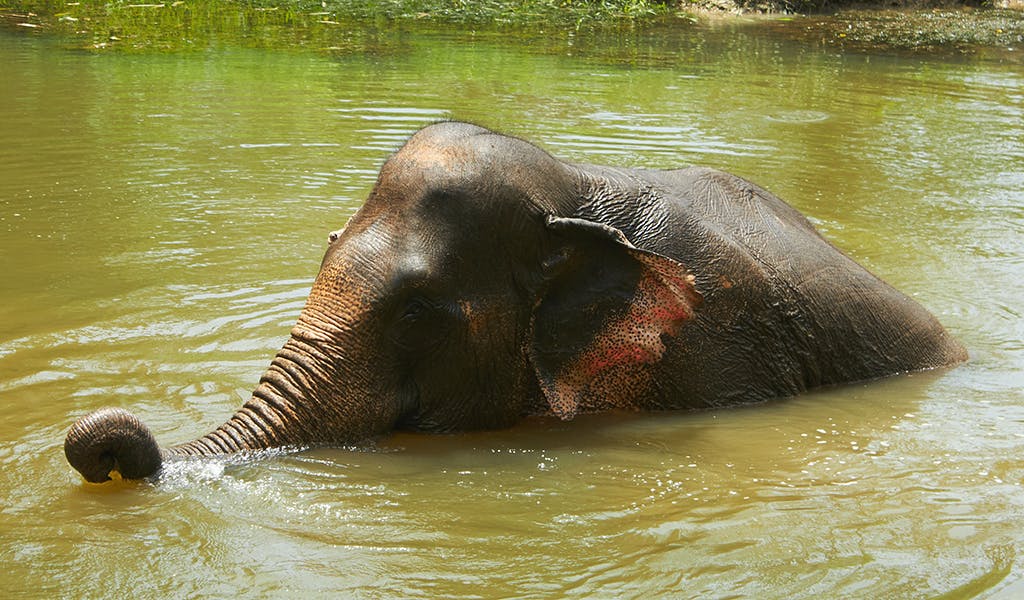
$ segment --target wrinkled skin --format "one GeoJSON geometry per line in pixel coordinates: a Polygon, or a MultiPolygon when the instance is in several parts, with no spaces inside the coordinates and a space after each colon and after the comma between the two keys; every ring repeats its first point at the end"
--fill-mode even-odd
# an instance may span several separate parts
{"type": "Polygon", "coordinates": [[[758,186],[728,174],[704,168],[661,171],[565,164],[526,142],[463,123],[440,123],[421,130],[385,163],[366,204],[341,231],[334,232],[305,307],[288,339],[246,404],[221,427],[195,441],[160,450],[147,428],[126,410],[105,408],[74,424],[65,443],[67,458],[91,482],[105,481],[114,470],[126,478],[148,477],[173,458],[273,448],[355,444],[398,428],[436,432],[507,427],[526,415],[551,414],[567,420],[579,413],[610,409],[695,409],[764,401],[817,387],[948,365],[966,359],[965,351],[924,308],[863,269],[824,240],[801,214],[758,186]]]}

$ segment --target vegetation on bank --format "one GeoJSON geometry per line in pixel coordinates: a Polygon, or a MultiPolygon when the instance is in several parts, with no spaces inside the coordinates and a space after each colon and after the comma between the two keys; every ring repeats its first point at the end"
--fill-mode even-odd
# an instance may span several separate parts
{"type": "Polygon", "coordinates": [[[212,41],[232,39],[249,45],[275,47],[302,46],[336,47],[345,45],[346,29],[384,28],[412,23],[452,26],[533,28],[548,27],[562,30],[634,24],[674,13],[672,2],[653,0],[0,0],[0,23],[28,30],[46,31],[83,40],[86,46],[96,49],[179,49],[201,46],[212,41]]]}
{"type": "Polygon", "coordinates": [[[147,10],[152,14],[156,9],[174,15],[183,22],[224,15],[252,18],[263,12],[265,21],[289,21],[295,24],[352,21],[389,22],[408,21],[427,21],[454,24],[480,24],[517,25],[543,23],[576,24],[618,21],[635,21],[670,12],[674,3],[664,0],[89,0],[0,0],[0,11],[55,17],[62,23],[124,18],[147,10]]]}
{"type": "MultiPolygon", "coordinates": [[[[343,49],[362,30],[398,26],[413,22],[489,29],[510,27],[525,31],[576,31],[589,28],[632,27],[653,23],[687,24],[699,20],[696,14],[752,12],[786,14],[832,10],[859,0],[0,0],[0,24],[26,31],[51,32],[77,39],[87,48],[154,49],[178,50],[230,39],[247,45],[273,47],[306,46],[343,49]]],[[[781,34],[811,42],[852,48],[951,49],[967,50],[980,46],[1016,51],[1024,49],[1024,11],[993,9],[992,2],[1020,7],[1023,0],[966,0],[980,5],[900,10],[840,11],[829,15],[765,20],[758,25],[777,29],[781,34]]],[[[893,0],[906,7],[908,2],[921,6],[945,0],[893,0]]]]}
{"type": "Polygon", "coordinates": [[[845,11],[826,16],[812,15],[801,20],[800,28],[787,27],[789,36],[811,42],[816,42],[849,49],[902,49],[932,51],[943,50],[970,52],[980,47],[1017,53],[1019,61],[1024,60],[1024,12],[1016,10],[978,9],[964,8],[956,9],[946,8],[914,11],[882,10],[861,10],[845,11]]]}

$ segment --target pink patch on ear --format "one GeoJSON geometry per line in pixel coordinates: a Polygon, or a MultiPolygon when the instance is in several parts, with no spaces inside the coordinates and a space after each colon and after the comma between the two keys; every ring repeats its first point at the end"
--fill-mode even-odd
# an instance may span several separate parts
{"type": "Polygon", "coordinates": [[[682,323],[691,318],[702,298],[694,288],[692,275],[678,276],[682,268],[673,261],[632,249],[632,254],[646,266],[625,315],[606,322],[592,343],[559,370],[550,381],[540,380],[553,413],[565,420],[571,419],[578,411],[602,408],[633,408],[649,386],[651,374],[647,366],[660,361],[666,349],[661,335],[676,335],[682,323]]]}
{"type": "Polygon", "coordinates": [[[627,347],[617,348],[606,348],[602,354],[594,356],[585,368],[588,376],[593,377],[608,369],[619,365],[631,363],[635,364],[656,362],[657,357],[648,352],[644,348],[638,347],[627,347]]]}

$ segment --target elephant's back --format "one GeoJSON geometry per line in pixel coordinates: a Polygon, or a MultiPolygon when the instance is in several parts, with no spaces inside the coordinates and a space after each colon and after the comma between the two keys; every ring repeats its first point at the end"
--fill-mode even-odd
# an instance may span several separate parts
{"type": "Polygon", "coordinates": [[[674,341],[675,368],[686,387],[698,381],[708,388],[688,390],[707,404],[734,403],[736,396],[751,400],[794,394],[812,387],[866,379],[955,363],[966,357],[962,348],[924,307],[866,270],[821,236],[808,219],[773,194],[744,179],[713,169],[693,167],[674,171],[641,172],[660,201],[657,220],[667,226],[660,236],[636,230],[634,243],[676,259],[692,271],[705,302],[695,322],[674,341]],[[706,372],[719,372],[709,383],[706,372]]]}

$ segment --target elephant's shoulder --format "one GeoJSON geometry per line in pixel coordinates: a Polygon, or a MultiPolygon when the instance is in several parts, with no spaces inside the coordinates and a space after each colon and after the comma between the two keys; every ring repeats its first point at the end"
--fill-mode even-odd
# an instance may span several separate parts
{"type": "Polygon", "coordinates": [[[769,191],[746,179],[718,169],[697,166],[662,172],[663,186],[687,205],[695,209],[701,217],[725,223],[732,222],[747,228],[759,223],[785,229],[794,228],[799,231],[817,234],[816,230],[803,214],[769,191]]]}
{"type": "Polygon", "coordinates": [[[708,167],[694,166],[675,170],[661,172],[664,180],[673,190],[695,200],[713,204],[746,205],[754,204],[785,205],[781,200],[751,181],[724,171],[708,167]]]}

